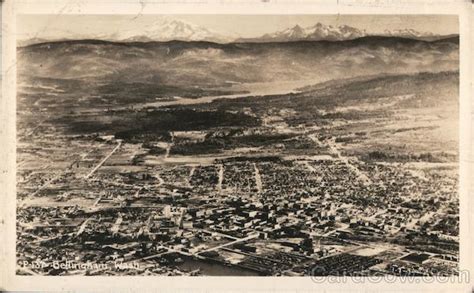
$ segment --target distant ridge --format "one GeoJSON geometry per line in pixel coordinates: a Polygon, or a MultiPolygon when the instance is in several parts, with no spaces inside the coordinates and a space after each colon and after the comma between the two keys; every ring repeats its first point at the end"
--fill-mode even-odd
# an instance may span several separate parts
{"type": "Polygon", "coordinates": [[[19,46],[24,46],[39,43],[80,39],[92,39],[117,42],[131,42],[170,41],[174,40],[187,41],[207,41],[219,43],[226,43],[233,42],[238,36],[233,35],[225,36],[201,26],[187,22],[166,17],[154,22],[138,31],[130,29],[120,30],[108,35],[104,34],[97,35],[87,34],[74,35],[72,32],[59,29],[50,29],[44,32],[45,35],[37,36],[27,36],[17,42],[19,46]]]}
{"type": "Polygon", "coordinates": [[[18,61],[17,70],[19,74],[40,77],[71,79],[88,79],[96,82],[113,79],[118,82],[139,82],[168,85],[198,86],[213,87],[234,83],[301,80],[310,80],[314,83],[331,79],[347,78],[361,75],[410,73],[422,71],[444,71],[455,70],[459,65],[459,41],[457,37],[433,41],[416,40],[407,38],[393,37],[367,36],[351,40],[337,41],[305,41],[254,43],[229,43],[225,44],[206,41],[118,42],[99,40],[73,40],[42,43],[18,48],[18,61]]]}
{"type": "Polygon", "coordinates": [[[17,42],[19,47],[42,43],[75,40],[85,40],[90,39],[114,42],[140,42],[144,43],[151,42],[159,42],[178,41],[193,42],[198,41],[218,43],[222,44],[237,43],[262,43],[306,41],[341,41],[352,40],[364,37],[396,37],[427,41],[434,41],[453,37],[458,35],[437,35],[427,32],[419,32],[412,29],[406,29],[390,31],[388,30],[378,34],[368,33],[364,30],[359,29],[346,25],[336,26],[326,25],[319,22],[313,26],[303,27],[298,25],[279,31],[265,34],[259,37],[253,38],[242,38],[233,34],[225,35],[215,32],[203,27],[179,20],[165,18],[157,21],[151,24],[139,32],[130,29],[118,31],[108,35],[104,34],[90,35],[86,34],[76,35],[69,31],[64,31],[60,29],[53,29],[43,32],[44,35],[25,36],[17,42]]]}
{"type": "MultiPolygon", "coordinates": [[[[209,45],[216,47],[223,47],[244,44],[253,44],[258,45],[259,43],[255,42],[243,41],[243,38],[239,41],[228,43],[219,43],[208,41],[184,41],[180,40],[160,41],[116,41],[96,39],[77,39],[72,40],[67,39],[61,40],[49,41],[43,40],[37,43],[21,46],[18,48],[23,48],[43,46],[50,44],[93,44],[97,45],[104,44],[111,44],[125,46],[137,46],[159,44],[176,44],[176,45],[189,43],[196,45],[200,44],[204,46],[209,45]]],[[[459,35],[449,35],[432,39],[421,39],[421,40],[404,37],[386,36],[380,36],[370,35],[348,40],[342,40],[338,41],[332,40],[298,40],[289,42],[285,41],[276,41],[262,42],[261,44],[269,45],[274,44],[284,45],[284,43],[290,44],[291,43],[300,43],[298,44],[318,42],[323,43],[325,42],[330,43],[352,43],[363,42],[386,41],[395,40],[393,41],[404,42],[419,41],[433,43],[440,41],[448,42],[459,43],[459,35]]]]}
{"type": "Polygon", "coordinates": [[[345,25],[337,26],[325,25],[320,22],[315,25],[304,28],[298,25],[284,30],[269,34],[265,34],[256,38],[242,38],[235,41],[240,42],[286,42],[307,40],[308,41],[318,41],[322,40],[331,41],[340,41],[356,39],[363,37],[375,36],[388,37],[397,37],[421,40],[431,41],[448,38],[455,35],[437,35],[427,32],[421,32],[411,29],[396,30],[392,31],[387,30],[382,33],[375,34],[373,33],[368,33],[364,30],[360,30],[350,26],[345,25]]]}
{"type": "Polygon", "coordinates": [[[334,27],[330,25],[325,25],[318,22],[317,24],[304,28],[296,24],[294,27],[268,34],[264,34],[263,36],[256,38],[250,38],[237,40],[237,41],[260,42],[283,42],[307,40],[312,41],[324,40],[335,41],[348,40],[367,36],[367,34],[364,30],[360,30],[356,28],[345,25],[334,27]]]}

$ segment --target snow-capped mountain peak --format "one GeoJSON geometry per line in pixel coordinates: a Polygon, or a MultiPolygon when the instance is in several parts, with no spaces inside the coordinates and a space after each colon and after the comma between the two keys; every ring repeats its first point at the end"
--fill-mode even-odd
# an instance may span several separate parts
{"type": "Polygon", "coordinates": [[[113,36],[113,39],[123,41],[143,40],[156,41],[168,41],[172,40],[193,41],[202,41],[225,42],[230,41],[233,36],[224,36],[220,34],[203,27],[179,20],[164,18],[153,23],[140,31],[134,30],[129,30],[120,32],[113,36]]]}
{"type": "Polygon", "coordinates": [[[308,41],[318,41],[322,40],[329,41],[337,41],[350,40],[368,36],[380,36],[399,37],[426,40],[436,40],[444,37],[427,32],[419,32],[411,28],[394,30],[386,30],[380,33],[369,33],[364,30],[347,25],[342,25],[336,26],[330,25],[326,25],[318,21],[316,24],[306,27],[301,27],[300,25],[296,25],[290,28],[272,33],[268,33],[258,38],[244,39],[238,40],[242,42],[248,41],[251,42],[273,42],[308,41]]]}
{"type": "Polygon", "coordinates": [[[161,17],[147,26],[132,24],[124,29],[119,28],[116,32],[112,33],[73,32],[59,28],[53,28],[34,34],[24,34],[17,37],[20,45],[25,45],[42,42],[75,39],[93,39],[111,41],[131,42],[164,41],[180,40],[181,41],[205,41],[221,43],[240,42],[280,42],[303,41],[337,41],[350,40],[368,36],[375,36],[398,37],[425,40],[434,40],[446,37],[427,32],[419,32],[411,28],[392,30],[387,30],[376,33],[368,33],[364,30],[359,29],[348,25],[326,25],[320,22],[310,26],[304,27],[298,24],[283,30],[265,34],[263,36],[254,38],[240,38],[236,35],[232,33],[221,34],[204,27],[184,21],[170,17],[161,17]]]}
{"type": "Polygon", "coordinates": [[[294,27],[273,33],[264,35],[260,39],[263,41],[285,41],[308,40],[339,40],[352,39],[364,36],[365,32],[349,26],[344,25],[336,27],[329,25],[325,25],[319,22],[314,25],[304,28],[299,25],[295,25],[294,27]]]}
{"type": "Polygon", "coordinates": [[[390,36],[406,37],[413,38],[419,38],[430,37],[434,36],[434,34],[430,32],[420,32],[413,29],[397,29],[399,30],[395,30],[389,31],[391,30],[385,30],[383,35],[390,36]]]}

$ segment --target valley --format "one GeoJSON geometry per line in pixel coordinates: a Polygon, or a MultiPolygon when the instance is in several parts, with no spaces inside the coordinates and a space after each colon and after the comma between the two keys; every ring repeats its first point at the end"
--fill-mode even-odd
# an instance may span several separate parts
{"type": "Polygon", "coordinates": [[[338,274],[444,276],[458,275],[459,239],[458,150],[459,138],[458,39],[445,39],[430,41],[385,37],[364,37],[345,41],[312,41],[281,43],[144,42],[66,41],[37,44],[19,48],[19,83],[17,111],[18,142],[17,231],[17,274],[60,275],[187,275],[322,276],[338,274]],[[68,268],[49,265],[32,268],[25,266],[38,258],[45,262],[75,260],[68,268]],[[118,271],[113,264],[117,262],[124,265],[118,271]]]}

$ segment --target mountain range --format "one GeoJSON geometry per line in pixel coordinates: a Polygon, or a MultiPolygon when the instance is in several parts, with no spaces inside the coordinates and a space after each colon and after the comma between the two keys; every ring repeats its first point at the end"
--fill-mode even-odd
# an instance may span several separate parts
{"type": "Polygon", "coordinates": [[[174,40],[185,41],[206,41],[220,43],[226,43],[231,42],[237,37],[232,35],[226,36],[201,26],[178,20],[165,18],[159,20],[144,28],[137,34],[136,30],[125,30],[117,32],[105,39],[115,41],[137,41],[141,42],[152,41],[170,41],[174,40]]]}
{"type": "Polygon", "coordinates": [[[43,78],[74,79],[88,80],[92,82],[106,82],[111,80],[126,83],[132,82],[151,83],[157,85],[174,85],[190,87],[218,87],[232,83],[272,82],[298,80],[308,80],[313,83],[336,79],[370,75],[449,71],[458,70],[459,64],[459,38],[444,39],[430,42],[396,37],[362,37],[353,40],[331,41],[310,41],[220,44],[212,42],[195,41],[141,42],[116,42],[93,40],[82,40],[53,42],[32,45],[18,49],[18,73],[22,76],[34,76],[43,78]]]}
{"type": "MultiPolygon", "coordinates": [[[[224,35],[201,26],[175,19],[168,18],[164,18],[138,30],[130,28],[121,29],[111,34],[75,34],[69,31],[56,28],[49,28],[36,35],[27,35],[19,36],[18,46],[25,46],[38,43],[79,39],[92,39],[119,42],[135,42],[168,41],[176,40],[181,41],[205,41],[219,43],[246,42],[254,42],[258,43],[269,42],[314,41],[337,41],[350,40],[363,37],[375,35],[359,29],[347,25],[335,26],[318,23],[312,26],[304,27],[297,25],[283,30],[265,34],[259,37],[253,38],[242,38],[234,34],[230,34],[224,35]]],[[[445,36],[437,35],[427,32],[421,32],[411,29],[403,29],[401,30],[385,31],[376,35],[381,36],[399,37],[431,41],[451,37],[454,35],[445,36]]]]}
{"type": "Polygon", "coordinates": [[[284,30],[268,34],[264,34],[262,37],[254,38],[241,39],[238,41],[263,42],[282,42],[306,40],[317,41],[322,40],[337,41],[355,39],[369,35],[364,30],[360,30],[356,28],[345,25],[336,27],[329,25],[325,25],[321,23],[317,23],[316,25],[304,28],[298,25],[284,30]]]}
{"type": "Polygon", "coordinates": [[[386,30],[384,32],[376,34],[367,32],[347,25],[335,26],[322,24],[318,22],[315,26],[303,27],[296,25],[294,27],[279,31],[256,38],[244,38],[237,40],[244,42],[281,42],[300,41],[304,40],[309,41],[318,41],[322,40],[329,41],[337,41],[350,40],[370,36],[385,36],[406,38],[431,41],[452,37],[453,35],[444,36],[435,34],[428,32],[420,32],[412,29],[386,30]]]}

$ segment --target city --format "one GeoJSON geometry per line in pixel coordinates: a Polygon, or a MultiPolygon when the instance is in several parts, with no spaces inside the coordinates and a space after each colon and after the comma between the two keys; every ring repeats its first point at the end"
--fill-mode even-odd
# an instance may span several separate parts
{"type": "MultiPolygon", "coordinates": [[[[291,86],[279,93],[245,88],[245,82],[225,87],[203,86],[195,96],[188,95],[192,90],[178,85],[154,96],[155,84],[75,79],[23,75],[18,89],[17,196],[17,275],[149,275],[182,276],[347,276],[355,275],[449,276],[458,274],[459,252],[458,141],[458,66],[454,59],[453,67],[440,70],[370,75],[310,83],[305,86],[291,86]]],[[[58,42],[20,48],[20,60],[40,60],[36,55],[70,46],[66,54],[123,49],[121,43],[76,43],[58,42]]],[[[456,60],[457,39],[445,39],[433,42],[387,38],[399,47],[408,46],[408,51],[425,46],[431,50],[454,50],[451,55],[456,60]]],[[[174,49],[175,43],[152,43],[158,53],[174,49]]],[[[345,41],[350,48],[378,40],[369,38],[345,41]]],[[[134,50],[152,50],[139,44],[129,45],[134,50]]],[[[185,46],[218,46],[190,42],[185,46]]],[[[261,82],[267,89],[279,82],[261,82]]]]}

